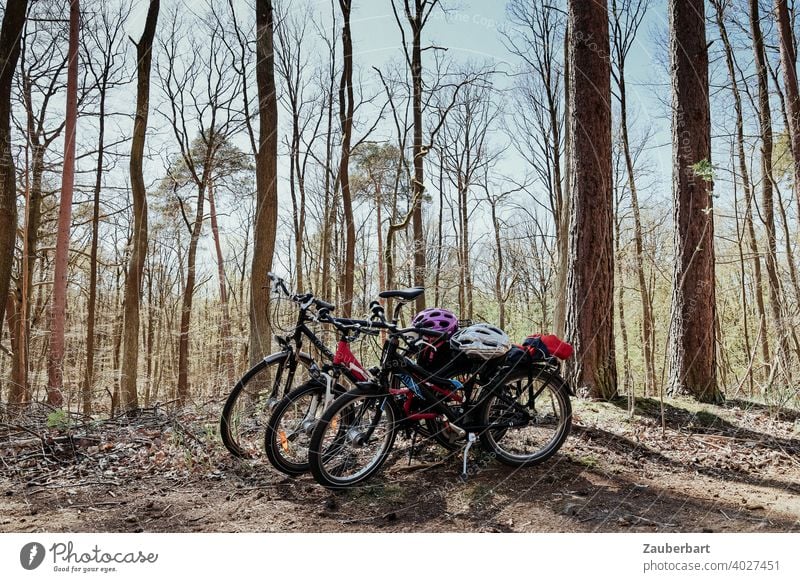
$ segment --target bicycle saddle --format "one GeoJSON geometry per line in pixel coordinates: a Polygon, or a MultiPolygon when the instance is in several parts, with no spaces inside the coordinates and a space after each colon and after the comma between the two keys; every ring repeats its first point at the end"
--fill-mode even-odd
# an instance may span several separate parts
{"type": "Polygon", "coordinates": [[[413,300],[415,299],[424,293],[424,288],[420,287],[413,287],[415,288],[410,288],[398,290],[392,290],[384,291],[379,293],[379,298],[397,298],[405,300],[413,300]]]}

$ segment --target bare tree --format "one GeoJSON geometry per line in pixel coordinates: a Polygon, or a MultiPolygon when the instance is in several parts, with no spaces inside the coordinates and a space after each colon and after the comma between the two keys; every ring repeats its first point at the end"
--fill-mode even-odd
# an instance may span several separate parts
{"type": "Polygon", "coordinates": [[[769,304],[774,328],[778,335],[778,345],[776,350],[779,360],[783,366],[785,375],[789,373],[785,360],[788,354],[787,336],[784,330],[780,283],[778,274],[776,232],[774,213],[774,178],[772,169],[773,161],[773,142],[772,121],[765,47],[760,21],[759,0],[750,0],[750,22],[752,32],[758,90],[758,110],[761,145],[761,212],[766,231],[767,239],[765,258],[769,304]]]}
{"type": "MultiPolygon", "coordinates": [[[[422,34],[431,15],[439,4],[439,0],[403,0],[402,8],[411,34],[411,46],[409,47],[405,28],[399,14],[396,0],[392,0],[392,9],[401,33],[406,62],[412,77],[413,145],[413,165],[414,169],[413,186],[413,199],[411,213],[414,247],[414,285],[425,286],[426,262],[422,207],[424,188],[424,158],[428,151],[423,140],[423,103],[422,34]]],[[[423,293],[416,301],[416,307],[418,311],[425,308],[425,297],[423,293]]]]}
{"type": "MultiPolygon", "coordinates": [[[[755,300],[760,326],[766,325],[766,314],[762,292],[762,279],[761,261],[753,218],[753,190],[745,148],[744,117],[742,99],[738,79],[738,66],[725,22],[725,14],[730,0],[712,0],[715,10],[717,23],[725,54],[725,58],[732,95],[734,99],[734,108],[736,123],[736,152],[740,180],[744,191],[745,202],[744,219],[744,228],[748,243],[753,268],[755,300]]],[[[770,361],[769,339],[767,333],[761,333],[759,341],[763,363],[767,365],[770,361]]],[[[749,331],[746,326],[744,332],[746,350],[749,356],[749,331]]],[[[743,314],[744,323],[748,322],[746,308],[743,314]]],[[[742,283],[743,290],[745,284],[743,278],[742,283]]]]}
{"type": "Polygon", "coordinates": [[[342,192],[342,197],[345,225],[345,260],[343,276],[342,304],[345,317],[349,317],[352,312],[355,260],[355,228],[349,174],[349,164],[352,138],[354,106],[353,83],[353,67],[352,42],[350,24],[350,15],[351,5],[350,0],[339,0],[343,21],[342,35],[343,65],[339,90],[339,114],[342,131],[342,140],[339,175],[342,192]]]}
{"type": "Polygon", "coordinates": [[[249,352],[251,364],[255,364],[269,349],[271,343],[269,322],[267,317],[269,297],[265,290],[269,284],[267,274],[271,270],[276,237],[277,221],[277,142],[278,120],[274,71],[273,10],[272,0],[256,0],[256,73],[259,101],[259,122],[258,151],[256,157],[256,182],[257,190],[253,256],[252,261],[250,291],[250,343],[249,352]]]}
{"type": "Polygon", "coordinates": [[[160,7],[160,0],[150,0],[148,11],[142,36],[136,45],[137,57],[137,89],[136,112],[130,160],[131,189],[133,200],[133,222],[131,248],[125,283],[123,347],[122,355],[121,384],[124,409],[129,412],[138,408],[138,391],[137,387],[138,373],[140,310],[143,274],[148,245],[148,217],[147,198],[142,168],[150,99],[150,79],[153,45],[160,7]]]}
{"type": "MultiPolygon", "coordinates": [[[[557,250],[555,302],[553,320],[556,332],[563,336],[566,322],[566,293],[569,247],[568,176],[564,159],[566,152],[564,119],[570,118],[565,113],[566,62],[561,62],[561,57],[566,51],[566,20],[560,7],[561,2],[541,3],[514,0],[506,6],[510,27],[503,32],[509,50],[521,59],[524,66],[517,79],[515,89],[516,98],[511,100],[510,108],[513,112],[510,131],[513,135],[512,143],[532,168],[544,188],[549,210],[553,217],[557,250]]],[[[536,191],[534,200],[539,197],[536,191]]]]}
{"type": "MultiPolygon", "coordinates": [[[[5,298],[8,297],[12,271],[17,224],[16,193],[16,176],[11,147],[10,121],[11,117],[11,92],[13,78],[20,52],[20,45],[27,9],[27,0],[8,0],[0,31],[0,330],[4,319],[6,304],[5,298]]],[[[9,401],[19,401],[25,399],[18,386],[12,386],[9,401]]]]}
{"type": "Polygon", "coordinates": [[[635,178],[634,158],[632,153],[629,135],[628,108],[625,68],[627,58],[634,44],[638,30],[645,16],[649,0],[611,0],[612,75],[617,89],[617,96],[620,106],[620,118],[619,122],[622,146],[634,221],[635,262],[642,313],[642,340],[645,375],[645,394],[655,393],[655,359],[654,352],[655,336],[651,300],[644,265],[643,233],[638,190],[635,178]]]}
{"type": "Polygon", "coordinates": [[[168,169],[167,185],[175,192],[180,213],[189,234],[189,241],[186,256],[186,274],[183,291],[179,339],[177,400],[183,403],[190,397],[189,374],[189,339],[193,301],[197,279],[197,250],[203,226],[208,185],[217,169],[218,155],[228,136],[242,125],[241,113],[232,105],[239,95],[242,78],[233,72],[230,53],[221,49],[224,31],[217,18],[207,18],[199,22],[208,35],[202,41],[196,36],[183,34],[177,23],[179,16],[175,11],[169,36],[162,44],[163,59],[159,59],[159,73],[168,103],[168,120],[179,149],[178,159],[168,169]],[[185,185],[194,190],[195,208],[192,218],[188,199],[180,191],[185,185]],[[191,135],[191,126],[197,127],[197,137],[191,135]]]}
{"type": "Polygon", "coordinates": [[[65,333],[67,293],[67,279],[75,166],[75,153],[78,93],[78,66],[80,7],[79,0],[70,0],[70,25],[67,81],[64,158],[56,251],[53,295],[51,309],[51,333],[48,360],[48,405],[62,406],[63,371],[65,347],[65,333]]]}

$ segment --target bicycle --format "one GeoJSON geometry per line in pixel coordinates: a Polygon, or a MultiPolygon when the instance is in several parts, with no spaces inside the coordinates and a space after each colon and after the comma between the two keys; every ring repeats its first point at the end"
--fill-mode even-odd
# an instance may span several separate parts
{"type": "Polygon", "coordinates": [[[375,336],[379,333],[368,321],[334,318],[324,311],[318,317],[319,321],[331,324],[341,334],[332,362],[323,366],[318,377],[309,380],[290,392],[275,406],[267,423],[264,438],[264,447],[269,461],[276,469],[290,476],[295,476],[308,471],[308,441],[318,418],[333,399],[346,392],[346,388],[338,381],[344,376],[351,381],[365,381],[372,377],[350,349],[350,344],[363,335],[375,336]]]}
{"type": "Polygon", "coordinates": [[[378,472],[388,457],[400,430],[414,431],[422,421],[433,423],[438,439],[452,443],[464,443],[462,476],[466,477],[468,451],[477,440],[499,460],[507,465],[523,467],[541,463],[556,453],[568,436],[571,423],[570,387],[559,375],[557,362],[551,359],[527,366],[510,366],[500,357],[496,361],[463,363],[433,374],[413,362],[409,356],[422,346],[431,345],[425,338],[440,337],[441,333],[419,328],[398,328],[397,323],[401,306],[415,297],[395,295],[390,292],[380,296],[400,299],[391,323],[386,324],[390,332],[384,345],[380,368],[375,381],[359,383],[356,388],[340,396],[330,404],[316,424],[309,445],[309,466],[316,481],[329,489],[340,489],[354,486],[367,480],[378,472]],[[464,383],[446,376],[468,376],[464,383]]]}
{"type": "MultiPolygon", "coordinates": [[[[315,426],[324,411],[331,402],[347,390],[338,382],[346,366],[363,371],[364,367],[352,353],[348,346],[362,334],[374,336],[386,329],[383,307],[376,301],[370,305],[372,315],[370,321],[334,318],[320,311],[319,320],[333,325],[341,334],[332,364],[324,366],[319,377],[309,380],[285,396],[275,407],[267,424],[264,447],[271,464],[278,470],[290,476],[296,476],[309,471],[308,454],[308,445],[315,426]]],[[[451,451],[455,447],[448,439],[440,438],[441,432],[432,419],[421,419],[425,425],[416,433],[434,440],[451,451]]],[[[379,369],[374,368],[369,371],[374,375],[379,369]]]]}
{"type": "MultiPolygon", "coordinates": [[[[225,401],[220,422],[220,432],[223,443],[231,454],[240,458],[255,458],[259,456],[268,414],[278,401],[290,392],[291,388],[312,378],[319,378],[322,368],[309,353],[302,350],[304,338],[308,340],[327,361],[334,361],[335,355],[315,333],[308,327],[308,323],[319,322],[319,311],[324,314],[334,310],[335,305],[315,297],[312,293],[292,294],[288,289],[284,280],[270,272],[271,292],[279,299],[286,299],[298,305],[298,312],[295,325],[287,335],[274,335],[281,351],[266,356],[245,373],[235,385],[225,401]]],[[[352,382],[364,380],[367,376],[355,374],[352,370],[344,370],[343,374],[352,382]]]]}

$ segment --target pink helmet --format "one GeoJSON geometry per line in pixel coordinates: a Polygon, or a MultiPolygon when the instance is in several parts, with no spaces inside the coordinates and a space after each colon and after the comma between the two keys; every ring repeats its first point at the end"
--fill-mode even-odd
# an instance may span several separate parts
{"type": "Polygon", "coordinates": [[[412,325],[416,327],[431,329],[447,333],[452,333],[458,329],[458,319],[453,313],[447,310],[439,308],[428,308],[418,312],[412,321],[412,325]]]}

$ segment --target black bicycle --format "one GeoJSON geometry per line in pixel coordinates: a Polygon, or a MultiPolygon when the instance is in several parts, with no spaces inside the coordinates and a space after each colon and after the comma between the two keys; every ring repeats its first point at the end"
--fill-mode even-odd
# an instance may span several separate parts
{"type": "MultiPolygon", "coordinates": [[[[303,343],[306,339],[315,347],[326,361],[333,361],[335,355],[309,327],[311,323],[325,322],[336,306],[316,297],[312,293],[294,294],[289,291],[284,280],[272,273],[268,273],[273,285],[271,291],[277,300],[287,300],[296,304],[298,310],[295,326],[285,335],[274,335],[281,351],[266,356],[245,373],[232,389],[223,408],[220,425],[221,438],[226,448],[232,455],[242,458],[257,458],[262,454],[263,437],[269,414],[277,402],[291,391],[293,387],[304,383],[313,378],[319,378],[323,370],[310,353],[303,351],[303,343]]],[[[342,370],[343,376],[353,382],[365,379],[349,370],[342,370]]]]}
{"type": "Polygon", "coordinates": [[[264,445],[268,460],[278,470],[290,476],[298,475],[308,471],[308,445],[312,431],[325,408],[337,397],[348,390],[341,382],[344,378],[350,383],[369,380],[373,376],[361,363],[352,351],[350,345],[363,336],[377,336],[380,332],[368,321],[330,317],[323,309],[317,319],[333,326],[340,333],[337,348],[331,363],[323,365],[318,376],[303,383],[286,395],[274,408],[266,426],[264,445]]]}
{"type": "Polygon", "coordinates": [[[503,358],[478,362],[459,357],[454,357],[452,366],[433,374],[415,363],[410,356],[441,334],[431,330],[411,327],[402,329],[397,326],[399,312],[403,304],[419,295],[409,291],[380,294],[400,300],[391,323],[386,324],[390,332],[384,345],[379,372],[375,381],[361,383],[332,402],[315,425],[309,445],[309,466],[317,482],[331,489],[347,488],[362,483],[377,473],[388,458],[399,430],[414,430],[423,422],[433,427],[438,441],[464,446],[464,475],[466,471],[468,450],[477,439],[504,464],[520,467],[534,465],[552,457],[567,438],[571,423],[570,389],[558,372],[558,365],[553,359],[522,366],[511,366],[503,358]]]}

